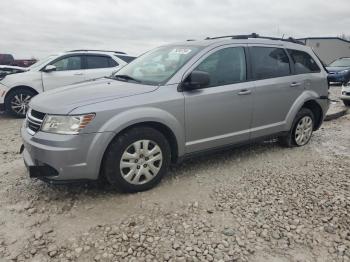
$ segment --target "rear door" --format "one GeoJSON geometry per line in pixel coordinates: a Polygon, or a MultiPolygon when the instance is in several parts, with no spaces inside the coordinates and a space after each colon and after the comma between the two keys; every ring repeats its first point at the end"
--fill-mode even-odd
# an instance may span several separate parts
{"type": "Polygon", "coordinates": [[[83,55],[68,55],[55,60],[50,64],[56,66],[56,71],[46,72],[42,71],[42,76],[43,86],[45,91],[59,87],[61,87],[79,82],[86,80],[85,72],[82,67],[83,63],[83,55]]]}
{"type": "Polygon", "coordinates": [[[120,65],[114,60],[109,56],[105,55],[101,55],[89,54],[84,56],[84,64],[86,79],[92,79],[106,76],[110,76],[113,72],[116,72],[119,68],[120,65]]]}
{"type": "Polygon", "coordinates": [[[303,78],[297,75],[293,75],[293,69],[288,54],[284,48],[277,46],[259,46],[249,45],[252,68],[252,72],[255,86],[255,91],[253,97],[253,113],[251,134],[251,138],[254,138],[273,134],[282,131],[285,127],[287,114],[298,96],[300,96],[304,88],[303,78]]]}

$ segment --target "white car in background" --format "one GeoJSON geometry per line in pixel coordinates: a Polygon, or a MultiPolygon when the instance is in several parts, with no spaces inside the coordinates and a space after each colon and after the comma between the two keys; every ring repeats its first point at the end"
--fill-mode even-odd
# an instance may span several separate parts
{"type": "Polygon", "coordinates": [[[24,117],[28,108],[28,104],[31,98],[39,93],[72,84],[110,75],[115,72],[135,58],[122,52],[114,51],[84,50],[73,50],[57,55],[52,55],[40,61],[29,67],[27,71],[0,76],[0,110],[4,110],[17,117],[24,117]]]}
{"type": "Polygon", "coordinates": [[[341,97],[340,97],[344,104],[346,106],[350,107],[350,82],[349,82],[345,84],[343,84],[341,93],[341,97]]]}

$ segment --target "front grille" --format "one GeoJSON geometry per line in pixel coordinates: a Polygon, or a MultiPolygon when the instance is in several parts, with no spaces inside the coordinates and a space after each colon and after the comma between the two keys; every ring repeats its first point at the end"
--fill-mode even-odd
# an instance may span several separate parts
{"type": "Polygon", "coordinates": [[[37,132],[38,132],[42,124],[45,114],[31,109],[29,109],[27,114],[26,123],[26,127],[29,134],[33,135],[37,132]]]}
{"type": "Polygon", "coordinates": [[[39,112],[35,110],[32,109],[31,112],[31,116],[41,120],[43,120],[45,116],[45,113],[39,112]]]}

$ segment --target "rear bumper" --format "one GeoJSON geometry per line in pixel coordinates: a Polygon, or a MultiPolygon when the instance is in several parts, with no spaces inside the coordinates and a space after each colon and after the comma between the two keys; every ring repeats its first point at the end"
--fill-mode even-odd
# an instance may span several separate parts
{"type": "Polygon", "coordinates": [[[329,74],[328,77],[329,82],[340,83],[348,82],[350,77],[350,76],[346,75],[336,74],[329,74]]]}
{"type": "Polygon", "coordinates": [[[322,110],[323,115],[318,124],[319,125],[315,127],[315,130],[319,129],[322,124],[323,123],[325,118],[330,105],[330,99],[327,97],[322,97],[315,100],[317,101],[317,102],[320,106],[322,110]]]}

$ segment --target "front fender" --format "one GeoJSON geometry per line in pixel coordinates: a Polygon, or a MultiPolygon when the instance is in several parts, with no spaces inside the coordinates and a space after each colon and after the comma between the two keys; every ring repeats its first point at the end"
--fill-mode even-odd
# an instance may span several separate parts
{"type": "Polygon", "coordinates": [[[123,112],[116,115],[107,121],[101,128],[99,132],[113,132],[116,134],[120,133],[123,130],[133,125],[148,122],[154,122],[162,124],[169,128],[173,133],[176,139],[178,150],[179,157],[184,154],[184,146],[185,142],[184,127],[176,117],[168,112],[158,108],[148,107],[140,107],[138,108],[134,108],[123,112]]]}

